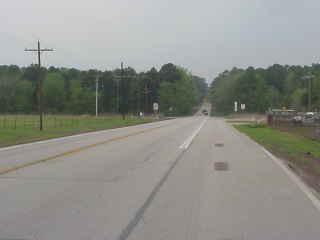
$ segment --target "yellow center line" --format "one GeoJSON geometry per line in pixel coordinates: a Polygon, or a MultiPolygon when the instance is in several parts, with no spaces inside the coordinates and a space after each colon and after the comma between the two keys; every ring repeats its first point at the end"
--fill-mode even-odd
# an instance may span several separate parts
{"type": "Polygon", "coordinates": [[[30,162],[23,164],[7,169],[4,170],[0,170],[0,175],[6,174],[10,172],[11,172],[24,168],[41,163],[51,160],[81,152],[82,151],[101,145],[111,142],[123,139],[125,139],[129,137],[139,135],[144,133],[153,131],[161,128],[166,127],[173,124],[169,124],[161,126],[160,126],[132,133],[127,135],[114,137],[103,141],[88,145],[82,147],[76,148],[72,150],[54,155],[30,162]]]}

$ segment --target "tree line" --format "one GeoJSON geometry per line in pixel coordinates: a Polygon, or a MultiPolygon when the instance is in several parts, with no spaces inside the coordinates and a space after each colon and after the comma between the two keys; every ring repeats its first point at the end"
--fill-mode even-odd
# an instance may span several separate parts
{"type": "Polygon", "coordinates": [[[155,67],[145,72],[137,72],[131,67],[120,69],[101,71],[93,69],[84,71],[73,68],[61,68],[51,67],[38,69],[37,65],[31,65],[27,67],[21,67],[14,65],[4,65],[0,66],[0,113],[32,113],[37,111],[38,107],[38,79],[43,78],[43,104],[45,112],[50,113],[91,114],[95,113],[96,83],[98,77],[98,83],[99,113],[137,113],[141,111],[147,113],[153,112],[153,103],[159,103],[161,112],[166,114],[181,115],[186,115],[191,113],[194,107],[202,102],[207,93],[208,87],[205,79],[193,75],[184,68],[169,63],[162,66],[159,72],[155,67]]]}
{"type": "Polygon", "coordinates": [[[319,111],[320,107],[320,64],[314,64],[311,66],[292,66],[275,64],[267,68],[256,68],[250,67],[246,69],[234,68],[229,71],[225,71],[211,82],[209,92],[210,100],[216,113],[227,114],[234,111],[234,102],[246,104],[246,112],[264,112],[271,108],[283,108],[294,109],[298,111],[307,111],[308,105],[308,98],[309,80],[311,83],[311,96],[312,104],[310,110],[319,111]]]}

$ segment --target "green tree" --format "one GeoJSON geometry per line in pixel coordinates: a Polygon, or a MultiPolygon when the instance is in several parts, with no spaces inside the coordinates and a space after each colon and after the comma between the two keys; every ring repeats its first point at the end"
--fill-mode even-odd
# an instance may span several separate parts
{"type": "Polygon", "coordinates": [[[185,69],[179,68],[176,67],[177,75],[177,80],[173,82],[171,81],[162,81],[159,92],[161,111],[164,111],[165,113],[169,113],[171,108],[174,114],[179,115],[186,115],[191,113],[193,107],[196,103],[196,89],[193,82],[192,77],[185,69]]]}
{"type": "Polygon", "coordinates": [[[49,72],[47,75],[43,85],[43,93],[44,99],[43,99],[45,111],[53,113],[59,112],[63,112],[65,106],[66,100],[65,81],[63,75],[59,72],[53,71],[55,72],[49,72]]]}

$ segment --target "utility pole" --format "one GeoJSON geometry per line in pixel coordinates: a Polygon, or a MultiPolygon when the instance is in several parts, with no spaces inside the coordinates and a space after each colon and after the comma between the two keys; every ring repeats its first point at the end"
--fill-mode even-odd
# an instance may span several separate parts
{"type": "Polygon", "coordinates": [[[148,95],[150,92],[147,86],[147,82],[145,85],[144,91],[145,97],[145,111],[147,114],[148,108],[148,95]]]}
{"type": "Polygon", "coordinates": [[[119,112],[120,102],[120,88],[121,86],[120,81],[121,81],[123,85],[123,81],[124,77],[126,79],[137,79],[138,77],[136,76],[124,75],[124,70],[123,65],[124,65],[122,61],[121,64],[120,75],[114,75],[115,80],[116,78],[117,84],[117,109],[119,112]]]}
{"type": "Polygon", "coordinates": [[[308,112],[312,111],[311,110],[312,102],[312,80],[314,76],[315,75],[309,74],[311,75],[307,75],[303,77],[304,80],[308,80],[308,112]]]}
{"type": "Polygon", "coordinates": [[[312,82],[312,77],[310,77],[308,83],[308,110],[310,113],[311,109],[311,104],[312,104],[311,100],[312,102],[311,96],[312,84],[311,80],[312,82]]]}
{"type": "Polygon", "coordinates": [[[98,91],[99,79],[99,75],[97,75],[96,78],[96,117],[98,117],[98,91]]]}
{"type": "MultiPolygon", "coordinates": [[[[120,110],[120,83],[118,79],[118,92],[117,96],[118,95],[117,99],[118,111],[120,110]]],[[[123,66],[123,62],[121,62],[121,73],[120,80],[123,85],[123,75],[124,71],[123,66]]]]}
{"type": "Polygon", "coordinates": [[[140,112],[142,111],[141,106],[141,93],[139,83],[140,85],[140,78],[141,80],[140,76],[139,74],[137,80],[138,78],[138,93],[137,91],[138,99],[138,112],[140,117],[140,112]]]}
{"type": "Polygon", "coordinates": [[[105,93],[104,90],[104,81],[105,80],[101,79],[101,87],[103,92],[101,96],[102,96],[101,107],[101,112],[104,113],[104,98],[103,97],[105,93]]]}
{"type": "Polygon", "coordinates": [[[116,80],[117,86],[117,91],[116,96],[117,94],[116,100],[117,98],[116,102],[117,106],[117,111],[119,111],[120,103],[120,81],[124,80],[123,79],[123,62],[121,62],[121,68],[120,72],[121,71],[120,75],[121,76],[117,75],[114,76],[116,80]]]}
{"type": "Polygon", "coordinates": [[[44,130],[43,129],[43,111],[42,107],[43,89],[43,81],[41,77],[41,52],[55,51],[52,49],[41,49],[40,45],[40,41],[38,39],[38,45],[37,49],[25,49],[25,51],[36,52],[37,52],[38,56],[38,103],[40,122],[40,131],[44,130]]]}
{"type": "Polygon", "coordinates": [[[123,62],[121,62],[120,75],[121,76],[117,75],[114,76],[116,80],[117,84],[117,109],[119,112],[120,102],[120,80],[123,84],[123,81],[124,77],[128,78],[132,78],[129,76],[124,76],[124,73],[123,62]]]}

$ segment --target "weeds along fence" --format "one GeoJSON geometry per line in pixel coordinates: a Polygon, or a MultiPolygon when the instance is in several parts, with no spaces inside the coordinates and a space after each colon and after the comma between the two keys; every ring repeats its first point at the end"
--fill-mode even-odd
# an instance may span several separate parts
{"type": "Polygon", "coordinates": [[[296,122],[294,121],[290,118],[283,118],[280,117],[273,119],[272,123],[269,124],[270,127],[283,131],[289,132],[315,140],[320,141],[320,121],[318,120],[314,120],[310,121],[308,120],[304,120],[300,122],[296,122]]]}
{"type": "MultiPolygon", "coordinates": [[[[4,115],[0,115],[0,129],[39,129],[40,122],[39,117],[40,116],[34,115],[27,115],[13,114],[15,115],[7,114],[2,114],[4,115]]],[[[75,127],[79,124],[79,120],[78,117],[70,116],[62,116],[48,115],[44,115],[43,118],[43,124],[44,128],[48,129],[57,128],[70,128],[75,127]]]]}
{"type": "MultiPolygon", "coordinates": [[[[99,126],[103,126],[105,123],[107,118],[101,117],[102,118],[97,118],[93,116],[86,115],[84,116],[62,115],[43,115],[43,125],[44,129],[48,130],[53,129],[66,129],[89,128],[99,128],[99,126]]],[[[39,115],[12,114],[2,114],[0,117],[0,129],[39,129],[40,124],[39,115]]]]}

